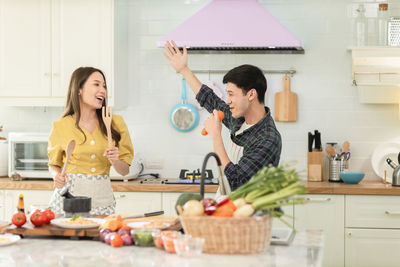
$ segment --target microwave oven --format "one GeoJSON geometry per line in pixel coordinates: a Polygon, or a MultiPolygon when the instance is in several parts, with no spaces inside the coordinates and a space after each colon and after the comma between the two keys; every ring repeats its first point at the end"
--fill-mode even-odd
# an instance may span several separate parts
{"type": "MultiPolygon", "coordinates": [[[[9,156],[8,165],[8,176],[18,179],[52,179],[52,178],[48,169],[48,157],[47,150],[49,133],[15,132],[11,132],[9,135],[8,152],[9,156]]],[[[128,175],[122,176],[115,171],[112,166],[110,170],[110,179],[118,181],[127,181],[138,178],[139,172],[143,170],[143,165],[141,160],[138,161],[133,161],[130,167],[128,175]]]]}
{"type": "Polygon", "coordinates": [[[51,176],[48,170],[48,157],[47,150],[49,133],[18,132],[11,132],[9,135],[8,152],[9,156],[8,165],[8,177],[15,177],[24,179],[28,178],[41,179],[51,179],[51,176]]]}

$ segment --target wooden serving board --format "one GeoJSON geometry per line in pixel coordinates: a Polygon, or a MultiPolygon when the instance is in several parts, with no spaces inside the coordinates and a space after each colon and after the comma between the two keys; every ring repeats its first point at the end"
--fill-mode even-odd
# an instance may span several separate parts
{"type": "MultiPolygon", "coordinates": [[[[40,236],[54,236],[77,237],[99,237],[99,229],[98,227],[82,229],[76,229],[62,228],[51,224],[47,224],[37,227],[30,223],[27,223],[20,228],[13,225],[7,225],[3,228],[3,232],[8,233],[21,235],[40,236]]],[[[169,216],[161,215],[159,216],[145,217],[125,220],[126,223],[137,221],[144,221],[148,222],[159,221],[169,223],[171,226],[164,230],[179,230],[182,228],[178,216],[169,216]]],[[[116,215],[111,215],[105,218],[106,219],[115,218],[116,215]]],[[[122,215],[121,214],[122,218],[130,216],[131,215],[122,215]]],[[[0,230],[1,232],[1,225],[0,230]]]]}
{"type": "Polygon", "coordinates": [[[5,232],[8,233],[21,235],[40,236],[56,236],[77,237],[99,237],[99,229],[98,227],[83,229],[74,229],[62,228],[51,224],[47,224],[37,227],[30,223],[28,223],[19,228],[15,227],[17,226],[12,225],[6,228],[5,232]]]}

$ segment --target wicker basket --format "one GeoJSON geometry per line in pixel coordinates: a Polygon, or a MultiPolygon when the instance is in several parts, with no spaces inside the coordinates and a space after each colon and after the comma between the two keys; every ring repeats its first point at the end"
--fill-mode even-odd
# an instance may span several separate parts
{"type": "Polygon", "coordinates": [[[206,216],[197,217],[179,216],[185,233],[192,235],[194,237],[200,237],[205,239],[205,242],[203,252],[214,254],[249,254],[262,252],[268,249],[270,244],[271,228],[272,219],[271,215],[266,215],[261,217],[225,218],[206,216]]]}

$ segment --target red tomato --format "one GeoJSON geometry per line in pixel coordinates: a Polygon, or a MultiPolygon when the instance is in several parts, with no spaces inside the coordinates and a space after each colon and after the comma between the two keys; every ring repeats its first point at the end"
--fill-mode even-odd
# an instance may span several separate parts
{"type": "Polygon", "coordinates": [[[37,210],[31,215],[30,219],[33,225],[38,226],[45,224],[47,220],[47,218],[45,214],[39,210],[37,210]]]}
{"type": "Polygon", "coordinates": [[[55,214],[49,209],[43,211],[42,212],[46,217],[47,218],[46,223],[50,223],[51,220],[55,218],[55,214]]]}
{"type": "Polygon", "coordinates": [[[26,216],[24,212],[19,212],[15,213],[12,217],[12,222],[15,226],[20,227],[26,223],[26,216]]]}

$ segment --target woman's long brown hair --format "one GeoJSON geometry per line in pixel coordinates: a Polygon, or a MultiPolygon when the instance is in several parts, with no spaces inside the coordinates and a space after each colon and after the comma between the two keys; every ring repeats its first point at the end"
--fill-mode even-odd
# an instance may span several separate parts
{"type": "MultiPolygon", "coordinates": [[[[91,67],[80,67],[74,71],[71,77],[68,90],[66,104],[62,118],[71,115],[76,114],[76,120],[75,125],[78,129],[84,136],[84,143],[86,142],[87,138],[85,134],[79,125],[81,115],[79,97],[79,91],[83,86],[87,80],[90,75],[95,72],[99,72],[103,76],[107,90],[107,86],[106,79],[104,74],[101,70],[91,67]]],[[[101,130],[104,136],[107,136],[107,132],[106,127],[102,118],[102,109],[97,109],[96,112],[101,130]]],[[[120,133],[115,130],[111,124],[111,129],[112,139],[115,140],[117,148],[121,137],[120,133]]],[[[103,106],[106,106],[106,97],[103,102],[103,106]]]]}

